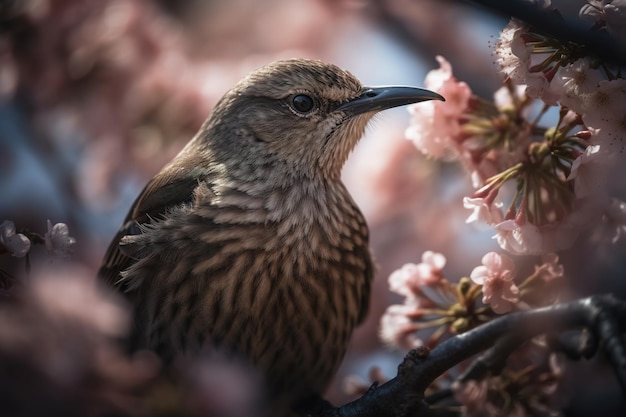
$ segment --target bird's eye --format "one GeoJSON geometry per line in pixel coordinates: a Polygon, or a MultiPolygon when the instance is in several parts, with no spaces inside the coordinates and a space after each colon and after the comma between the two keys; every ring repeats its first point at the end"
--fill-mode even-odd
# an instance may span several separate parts
{"type": "Polygon", "coordinates": [[[292,99],[292,105],[295,110],[300,113],[304,113],[305,114],[311,112],[315,107],[315,100],[308,95],[304,94],[297,94],[292,99]]]}

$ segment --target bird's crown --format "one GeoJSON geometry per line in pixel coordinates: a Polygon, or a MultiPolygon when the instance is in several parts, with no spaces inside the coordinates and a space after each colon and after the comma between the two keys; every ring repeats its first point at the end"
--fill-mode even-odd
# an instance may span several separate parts
{"type": "Polygon", "coordinates": [[[363,89],[361,82],[353,75],[335,65],[320,61],[304,59],[289,59],[275,62],[265,66],[250,74],[239,83],[242,93],[254,96],[264,96],[279,99],[284,98],[290,94],[301,92],[309,92],[319,94],[325,99],[333,102],[342,103],[359,96],[363,89]]]}

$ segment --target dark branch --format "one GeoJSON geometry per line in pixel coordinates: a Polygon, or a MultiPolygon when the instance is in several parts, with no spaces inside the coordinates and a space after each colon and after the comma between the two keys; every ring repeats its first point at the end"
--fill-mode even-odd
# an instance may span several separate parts
{"type": "Polygon", "coordinates": [[[564,20],[558,12],[546,12],[530,2],[522,0],[466,0],[463,2],[477,4],[486,8],[495,14],[510,18],[515,18],[529,24],[536,30],[564,42],[572,42],[582,47],[587,54],[592,57],[597,57],[604,62],[619,65],[626,65],[626,46],[609,33],[605,31],[596,31],[584,27],[581,22],[572,22],[564,20]]]}
{"type": "MultiPolygon", "coordinates": [[[[614,368],[623,391],[626,393],[626,348],[624,344],[624,340],[617,318],[607,311],[601,311],[596,322],[595,331],[600,339],[604,342],[604,349],[607,356],[614,368]]],[[[620,321],[624,327],[624,320],[620,317],[620,321]]]]}
{"type": "Polygon", "coordinates": [[[593,297],[549,307],[510,314],[503,316],[461,335],[448,339],[430,352],[425,348],[416,349],[409,352],[399,367],[397,376],[379,387],[375,385],[362,397],[341,407],[327,411],[317,415],[325,417],[368,417],[428,416],[441,414],[424,402],[424,392],[435,379],[459,363],[485,351],[464,377],[476,377],[489,368],[501,366],[500,361],[522,343],[540,334],[588,328],[604,344],[607,357],[612,364],[626,395],[626,351],[622,335],[626,326],[626,303],[610,295],[593,297]]]}
{"type": "Polygon", "coordinates": [[[510,334],[497,341],[495,345],[478,357],[472,363],[457,380],[464,381],[475,379],[480,379],[489,373],[495,374],[503,368],[506,364],[506,360],[511,353],[518,348],[521,344],[525,342],[525,339],[521,338],[516,334],[510,334]]]}

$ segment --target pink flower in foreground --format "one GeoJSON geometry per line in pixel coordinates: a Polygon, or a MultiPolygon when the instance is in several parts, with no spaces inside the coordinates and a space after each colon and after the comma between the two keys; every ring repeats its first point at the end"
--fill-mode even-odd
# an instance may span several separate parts
{"type": "Polygon", "coordinates": [[[540,99],[550,105],[556,105],[559,97],[552,84],[555,74],[559,69],[561,64],[553,58],[554,52],[559,52],[551,42],[545,41],[544,37],[533,32],[529,26],[522,22],[513,19],[501,32],[500,37],[495,46],[496,63],[502,73],[519,85],[525,85],[526,94],[530,97],[540,99]]]}
{"type": "Polygon", "coordinates": [[[407,263],[397,270],[392,273],[389,277],[389,284],[390,290],[411,299],[418,298],[421,293],[420,287],[439,283],[443,277],[442,270],[446,263],[446,259],[444,255],[430,251],[425,251],[422,256],[422,262],[418,264],[407,263]]]}
{"type": "Polygon", "coordinates": [[[414,333],[420,328],[411,320],[411,316],[416,314],[417,310],[414,306],[406,305],[390,305],[387,309],[381,319],[380,336],[382,341],[392,346],[408,350],[423,345],[423,342],[414,333]]]}
{"type": "Polygon", "coordinates": [[[443,105],[438,107],[439,112],[445,116],[452,117],[456,117],[464,112],[467,108],[469,100],[472,94],[471,90],[467,83],[459,81],[453,76],[451,64],[446,59],[441,56],[437,56],[436,59],[440,65],[440,69],[431,70],[425,78],[425,84],[426,88],[430,89],[444,96],[447,102],[438,102],[443,105]]]}
{"type": "Polygon", "coordinates": [[[590,95],[588,107],[582,115],[583,120],[586,125],[598,130],[598,134],[592,139],[594,143],[600,144],[603,148],[612,152],[616,152],[623,153],[626,148],[626,115],[623,110],[626,106],[626,79],[616,79],[599,81],[597,89],[590,95]]]}
{"type": "Polygon", "coordinates": [[[528,35],[529,28],[523,23],[516,20],[511,20],[507,26],[502,30],[499,40],[496,44],[495,51],[497,58],[496,62],[499,67],[501,72],[511,79],[517,84],[526,85],[526,93],[531,97],[536,98],[540,98],[548,104],[555,105],[558,97],[551,88],[550,81],[543,71],[530,70],[535,63],[532,61],[534,51],[532,46],[527,44],[524,35],[528,35]]]}
{"type": "Polygon", "coordinates": [[[12,256],[19,257],[24,257],[30,249],[31,245],[31,241],[24,235],[16,232],[15,226],[13,222],[6,219],[0,226],[0,246],[3,246],[12,256]]]}
{"type": "Polygon", "coordinates": [[[440,68],[429,72],[425,80],[425,87],[446,97],[446,102],[430,101],[411,106],[408,109],[412,116],[411,123],[406,132],[406,137],[413,142],[418,149],[426,155],[436,158],[454,159],[457,154],[454,143],[454,138],[460,134],[459,119],[466,110],[472,93],[468,85],[464,82],[459,82],[453,75],[450,63],[440,56],[436,56],[437,60],[440,64],[440,68]]]}
{"type": "Polygon", "coordinates": [[[532,48],[526,45],[522,37],[525,29],[525,25],[517,20],[511,20],[501,32],[498,42],[496,43],[494,52],[497,57],[496,62],[501,72],[519,84],[526,84],[525,80],[528,73],[528,68],[532,51],[532,48]]]}
{"type": "Polygon", "coordinates": [[[514,304],[519,301],[519,290],[513,281],[515,274],[515,267],[513,262],[507,255],[490,252],[485,255],[482,259],[483,266],[475,267],[470,276],[471,280],[478,285],[482,285],[483,297],[483,302],[490,305],[493,311],[499,314],[507,313],[512,310],[514,304]]]}
{"type": "Polygon", "coordinates": [[[489,203],[486,198],[477,198],[463,197],[463,204],[465,208],[473,210],[472,214],[467,218],[466,223],[481,222],[487,224],[495,224],[503,222],[502,203],[495,203],[493,202],[489,203]]]}
{"type": "Polygon", "coordinates": [[[591,95],[591,93],[597,89],[599,83],[603,78],[601,71],[592,67],[589,59],[579,59],[573,63],[565,66],[560,71],[559,76],[555,77],[553,84],[555,90],[559,97],[560,103],[578,113],[583,113],[588,107],[591,95]]]}
{"type": "Polygon", "coordinates": [[[583,5],[579,12],[580,17],[593,23],[595,28],[604,28],[622,41],[626,41],[626,0],[588,0],[587,4],[583,5]]]}
{"type": "Polygon", "coordinates": [[[495,237],[501,248],[513,254],[518,255],[541,254],[544,250],[543,238],[542,233],[538,227],[528,222],[524,221],[523,223],[518,220],[506,220],[494,226],[497,233],[495,237]]]}
{"type": "Polygon", "coordinates": [[[575,180],[574,185],[575,194],[578,199],[597,196],[601,194],[606,189],[607,166],[610,158],[607,152],[602,151],[600,145],[589,145],[579,157],[574,160],[567,181],[575,180]]]}
{"type": "Polygon", "coordinates": [[[542,269],[542,276],[543,280],[548,282],[563,277],[564,273],[564,267],[559,262],[559,256],[555,253],[549,253],[542,256],[542,260],[544,263],[538,267],[542,269]]]}
{"type": "Polygon", "coordinates": [[[80,276],[73,270],[66,269],[61,272],[53,272],[35,279],[31,289],[36,301],[45,314],[48,320],[53,319],[60,322],[64,319],[69,319],[76,323],[84,323],[89,329],[106,336],[120,337],[127,333],[129,324],[128,315],[122,300],[112,292],[101,288],[92,280],[80,276]]]}

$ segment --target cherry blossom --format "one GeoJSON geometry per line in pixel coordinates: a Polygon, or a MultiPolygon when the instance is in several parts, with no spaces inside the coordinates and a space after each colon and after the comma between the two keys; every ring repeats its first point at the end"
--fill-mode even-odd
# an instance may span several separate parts
{"type": "Polygon", "coordinates": [[[515,274],[515,267],[513,262],[507,255],[490,252],[485,255],[482,259],[482,265],[475,268],[471,273],[470,277],[473,282],[482,286],[483,296],[483,302],[490,305],[493,311],[499,314],[503,314],[512,310],[514,304],[519,301],[519,290],[513,281],[515,274]]]}
{"type": "Polygon", "coordinates": [[[502,211],[503,204],[500,202],[492,202],[485,198],[478,198],[464,197],[463,202],[464,208],[473,210],[472,214],[467,218],[466,223],[482,222],[488,224],[497,224],[502,222],[504,218],[502,211]]]}
{"type": "Polygon", "coordinates": [[[446,102],[426,102],[419,105],[411,105],[408,109],[412,116],[411,123],[405,134],[408,139],[414,142],[415,146],[424,154],[436,158],[442,158],[451,160],[456,158],[457,152],[454,142],[454,138],[459,135],[461,130],[459,120],[467,108],[469,100],[472,94],[468,85],[464,82],[459,82],[453,75],[450,63],[441,56],[435,57],[440,65],[439,69],[433,70],[428,73],[425,80],[425,87],[439,93],[446,98],[446,102]]]}
{"type": "Polygon", "coordinates": [[[621,40],[626,41],[626,0],[589,0],[580,10],[579,14],[583,19],[593,22],[595,27],[606,27],[607,31],[613,34],[621,40]]]}
{"type": "Polygon", "coordinates": [[[584,152],[577,158],[573,162],[570,173],[566,180],[570,181],[575,180],[574,185],[575,196],[580,199],[598,195],[599,191],[604,190],[604,184],[606,184],[607,170],[607,166],[606,162],[609,158],[604,151],[602,153],[600,145],[591,145],[586,148],[584,152]]]}
{"type": "Polygon", "coordinates": [[[67,225],[63,223],[58,223],[53,226],[49,219],[47,225],[48,230],[44,238],[46,247],[49,253],[55,256],[66,257],[72,253],[76,241],[74,237],[69,236],[69,229],[67,225]]]}
{"type": "Polygon", "coordinates": [[[555,253],[549,253],[542,256],[543,264],[536,268],[541,269],[541,276],[543,280],[547,282],[555,280],[563,277],[564,273],[564,267],[559,262],[559,256],[555,253]]]}
{"type": "Polygon", "coordinates": [[[422,262],[418,264],[408,263],[392,273],[389,277],[389,285],[391,290],[408,298],[413,298],[418,297],[421,293],[420,287],[438,283],[442,278],[442,270],[446,262],[444,255],[430,251],[425,251],[422,256],[422,262]]]}
{"type": "Polygon", "coordinates": [[[598,87],[591,96],[589,100],[589,105],[582,117],[586,125],[599,130],[599,132],[595,139],[598,144],[604,145],[611,151],[616,151],[620,153],[624,153],[626,142],[626,115],[623,110],[626,106],[626,79],[616,79],[614,80],[603,80],[598,83],[598,87]]]}
{"type": "Polygon", "coordinates": [[[589,107],[590,99],[592,94],[598,86],[599,82],[604,79],[602,73],[597,69],[591,68],[590,60],[586,59],[580,59],[571,64],[567,65],[560,70],[559,76],[554,78],[553,87],[556,93],[559,97],[559,102],[563,105],[579,113],[583,113],[589,107]]]}
{"type": "Polygon", "coordinates": [[[543,250],[543,241],[542,234],[539,228],[532,223],[509,219],[494,226],[497,233],[495,237],[501,247],[511,253],[517,255],[541,254],[543,250]]]}
{"type": "Polygon", "coordinates": [[[555,105],[558,99],[558,95],[553,90],[551,86],[552,76],[552,71],[543,71],[535,68],[544,68],[533,61],[534,55],[534,49],[532,45],[527,42],[529,29],[525,24],[514,19],[512,19],[509,23],[502,31],[499,40],[495,46],[496,63],[502,73],[519,85],[526,85],[525,91],[528,96],[541,99],[548,104],[555,105]]]}
{"type": "Polygon", "coordinates": [[[392,305],[388,307],[381,319],[380,330],[380,336],[381,340],[389,345],[408,350],[423,345],[423,342],[414,334],[420,327],[409,318],[416,313],[416,308],[410,305],[403,305],[392,305]]]}
{"type": "Polygon", "coordinates": [[[512,19],[502,30],[498,41],[495,45],[495,50],[494,52],[497,57],[496,62],[501,72],[513,80],[524,85],[528,72],[527,68],[529,64],[532,51],[531,47],[526,46],[522,38],[525,26],[522,22],[512,19]]]}
{"type": "Polygon", "coordinates": [[[24,234],[16,233],[15,225],[12,221],[6,220],[0,225],[0,245],[13,256],[18,257],[24,257],[29,251],[31,246],[31,242],[24,234]]]}

